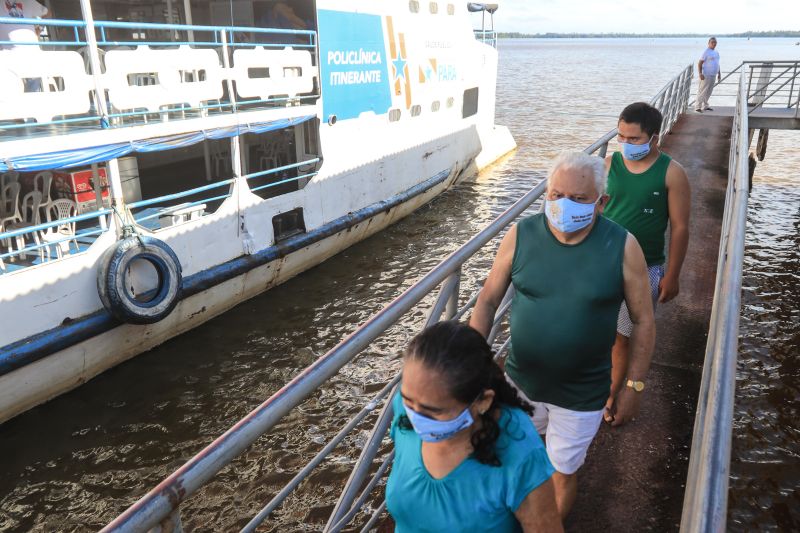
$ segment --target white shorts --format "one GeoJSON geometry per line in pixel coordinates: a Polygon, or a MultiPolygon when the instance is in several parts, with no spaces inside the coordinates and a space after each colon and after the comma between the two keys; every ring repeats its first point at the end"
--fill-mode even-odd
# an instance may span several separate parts
{"type": "Polygon", "coordinates": [[[589,412],[571,410],[547,403],[531,401],[519,387],[506,375],[507,381],[516,389],[520,399],[532,406],[535,412],[531,418],[539,434],[545,436],[545,442],[548,456],[556,471],[567,475],[574,474],[584,463],[588,449],[601,424],[604,409],[589,412]]]}

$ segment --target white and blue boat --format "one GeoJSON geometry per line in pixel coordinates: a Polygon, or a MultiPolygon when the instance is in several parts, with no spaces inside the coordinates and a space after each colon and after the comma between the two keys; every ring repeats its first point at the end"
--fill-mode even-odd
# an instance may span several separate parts
{"type": "Polygon", "coordinates": [[[516,147],[507,129],[494,124],[497,54],[493,32],[473,33],[470,11],[497,8],[462,2],[400,0],[299,0],[283,3],[266,0],[166,0],[141,2],[50,0],[48,18],[0,17],[0,24],[38,32],[38,39],[0,41],[0,351],[0,422],[82,384],[107,369],[192,328],[311,267],[398,220],[516,147]]]}

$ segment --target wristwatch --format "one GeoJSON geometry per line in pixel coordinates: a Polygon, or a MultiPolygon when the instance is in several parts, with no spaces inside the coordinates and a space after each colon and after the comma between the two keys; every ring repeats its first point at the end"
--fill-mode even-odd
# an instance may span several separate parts
{"type": "Polygon", "coordinates": [[[643,391],[645,387],[645,383],[641,381],[636,381],[628,379],[626,383],[626,386],[631,388],[635,391],[637,392],[641,392],[643,391]]]}

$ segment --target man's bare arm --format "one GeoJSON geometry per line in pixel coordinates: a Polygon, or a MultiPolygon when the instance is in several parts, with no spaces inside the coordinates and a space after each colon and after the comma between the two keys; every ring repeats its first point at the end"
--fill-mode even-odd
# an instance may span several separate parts
{"type": "Polygon", "coordinates": [[[679,278],[686,254],[689,240],[689,225],[691,196],[688,178],[682,166],[673,161],[669,166],[666,177],[666,182],[670,228],[670,235],[667,270],[659,288],[659,302],[667,302],[673,299],[679,292],[679,278]]]}
{"type": "Polygon", "coordinates": [[[702,67],[704,63],[704,60],[702,59],[701,58],[698,62],[698,71],[700,79],[704,81],[705,77],[702,72],[702,67]]]}
{"type": "MultiPolygon", "coordinates": [[[[630,342],[630,353],[627,378],[636,381],[644,381],[649,369],[655,338],[655,324],[646,262],[640,246],[634,237],[629,234],[626,242],[623,265],[624,289],[625,299],[633,326],[630,342]]],[[[624,386],[618,397],[612,426],[622,425],[638,414],[641,393],[624,386]]]]}
{"type": "Polygon", "coordinates": [[[470,320],[469,325],[481,333],[484,337],[488,336],[493,324],[494,316],[511,281],[511,269],[516,243],[517,227],[515,224],[502,239],[492,267],[485,283],[480,293],[470,320]]]}

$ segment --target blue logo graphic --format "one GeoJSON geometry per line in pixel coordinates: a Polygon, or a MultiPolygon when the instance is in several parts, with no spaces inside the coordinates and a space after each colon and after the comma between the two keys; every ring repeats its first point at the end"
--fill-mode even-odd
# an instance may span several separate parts
{"type": "Polygon", "coordinates": [[[323,116],[326,121],[334,114],[338,120],[357,118],[361,112],[373,111],[377,114],[385,114],[391,106],[390,84],[381,16],[376,15],[320,10],[318,14],[322,96],[323,100],[323,116]]]}

